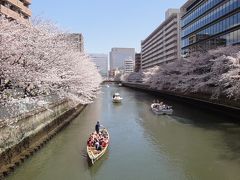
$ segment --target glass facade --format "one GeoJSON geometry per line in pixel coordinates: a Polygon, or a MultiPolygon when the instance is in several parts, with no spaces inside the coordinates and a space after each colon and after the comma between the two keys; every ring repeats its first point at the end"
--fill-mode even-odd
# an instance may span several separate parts
{"type": "Polygon", "coordinates": [[[182,40],[181,45],[182,49],[187,48],[194,44],[195,47],[208,48],[212,48],[217,46],[217,44],[221,45],[225,45],[232,44],[240,42],[239,36],[240,22],[240,0],[226,0],[222,1],[218,0],[206,0],[197,7],[189,12],[186,12],[182,19],[182,28],[181,26],[182,31],[181,38],[182,40]]]}
{"type": "Polygon", "coordinates": [[[198,17],[199,17],[207,11],[223,1],[225,0],[207,0],[206,2],[200,5],[200,6],[193,10],[188,12],[187,13],[182,21],[182,26],[184,26],[192,21],[198,17]]]}
{"type": "Polygon", "coordinates": [[[238,0],[229,0],[231,1],[227,1],[223,4],[212,11],[206,14],[206,15],[195,21],[186,27],[184,27],[182,33],[182,37],[186,36],[197,30],[210,23],[213,21],[214,21],[225,15],[226,15],[232,11],[240,7],[240,1],[238,0]]]}

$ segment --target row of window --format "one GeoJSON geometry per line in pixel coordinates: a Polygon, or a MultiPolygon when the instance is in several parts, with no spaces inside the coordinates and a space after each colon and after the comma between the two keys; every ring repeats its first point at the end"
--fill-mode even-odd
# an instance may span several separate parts
{"type": "Polygon", "coordinates": [[[200,16],[210,9],[217,5],[219,3],[223,1],[224,0],[207,0],[206,2],[201,5],[196,9],[191,12],[187,12],[190,13],[189,15],[185,16],[182,20],[182,26],[184,26],[189,23],[193,20],[200,16]]]}
{"type": "Polygon", "coordinates": [[[146,50],[142,50],[142,58],[148,57],[156,53],[160,53],[162,51],[166,51],[164,50],[168,51],[170,48],[174,47],[174,49],[177,49],[178,48],[177,39],[177,38],[175,39],[171,39],[173,40],[169,41],[169,43],[164,45],[164,43],[163,42],[159,42],[159,43],[153,46],[152,46],[146,50]]]}
{"type": "Polygon", "coordinates": [[[177,30],[179,29],[174,29],[174,30],[170,32],[172,33],[164,36],[163,31],[161,34],[150,41],[149,41],[144,44],[142,44],[142,49],[143,51],[153,47],[154,46],[161,43],[168,43],[167,41],[176,37],[176,39],[178,35],[177,30]]]}
{"type": "Polygon", "coordinates": [[[1,3],[0,1],[0,5],[2,5],[7,8],[12,10],[13,11],[17,13],[22,17],[26,19],[30,18],[27,16],[29,15],[27,15],[22,11],[20,7],[16,6],[15,5],[10,3],[6,1],[2,1],[1,3]]]}
{"type": "Polygon", "coordinates": [[[159,40],[163,39],[164,36],[166,36],[174,31],[178,30],[177,29],[177,19],[174,19],[174,20],[165,27],[164,27],[161,29],[149,39],[147,41],[145,40],[147,42],[142,43],[142,48],[145,49],[148,47],[152,46],[152,44],[154,44],[159,40]]]}
{"type": "Polygon", "coordinates": [[[176,55],[176,57],[171,57],[173,58],[177,58],[177,48],[175,47],[176,48],[172,48],[159,52],[159,50],[156,51],[150,55],[144,58],[145,57],[142,57],[142,61],[143,65],[149,63],[150,63],[156,60],[157,59],[161,59],[165,60],[169,57],[176,55]]]}
{"type": "Polygon", "coordinates": [[[202,40],[210,37],[217,34],[225,31],[236,26],[240,25],[240,13],[236,13],[236,14],[225,19],[201,31],[191,36],[184,39],[182,39],[182,48],[183,48],[192,44],[200,40],[202,40]]]}
{"type": "Polygon", "coordinates": [[[238,30],[237,30],[219,37],[216,37],[200,43],[194,45],[182,50],[182,54],[184,54],[188,53],[192,51],[198,51],[211,49],[216,48],[220,46],[224,46],[229,45],[240,43],[240,29],[238,30]]]}
{"type": "Polygon", "coordinates": [[[157,57],[150,61],[146,63],[143,63],[142,66],[143,69],[149,68],[151,67],[165,63],[168,63],[174,61],[178,59],[176,51],[175,53],[170,54],[164,57],[160,57],[160,58],[157,57]]]}
{"type": "Polygon", "coordinates": [[[230,0],[216,9],[210,12],[205,16],[200,19],[189,26],[182,30],[182,37],[187,36],[189,34],[190,34],[200,28],[212,22],[236,9],[240,7],[240,1],[238,0],[230,0]]]}

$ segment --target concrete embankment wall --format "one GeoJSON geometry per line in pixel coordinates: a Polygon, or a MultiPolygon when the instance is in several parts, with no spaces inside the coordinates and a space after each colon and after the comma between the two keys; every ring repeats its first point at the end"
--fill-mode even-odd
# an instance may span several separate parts
{"type": "Polygon", "coordinates": [[[10,123],[0,126],[0,151],[0,180],[6,176],[18,166],[26,159],[37,151],[42,147],[58,132],[64,127],[80,113],[86,106],[81,104],[73,106],[72,103],[66,100],[63,100],[60,102],[49,105],[47,109],[45,108],[41,108],[20,116],[14,119],[8,120],[10,123]]]}
{"type": "Polygon", "coordinates": [[[197,93],[191,94],[183,94],[175,92],[164,91],[153,89],[152,89],[147,85],[139,83],[132,83],[122,82],[123,86],[124,86],[144,91],[160,96],[180,101],[193,105],[197,107],[206,109],[214,111],[230,117],[234,118],[234,120],[240,120],[240,102],[238,101],[230,100],[221,98],[216,100],[211,100],[209,95],[197,93]]]}

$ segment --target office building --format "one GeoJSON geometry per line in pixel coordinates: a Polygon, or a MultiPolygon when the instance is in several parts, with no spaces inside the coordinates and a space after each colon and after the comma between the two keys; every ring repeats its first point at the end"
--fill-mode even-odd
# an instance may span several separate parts
{"type": "Polygon", "coordinates": [[[130,59],[126,59],[124,62],[124,73],[127,74],[134,72],[134,60],[130,59]]]}
{"type": "Polygon", "coordinates": [[[139,72],[141,68],[141,53],[136,53],[135,56],[135,70],[133,71],[138,72],[139,72]]]}
{"type": "Polygon", "coordinates": [[[180,10],[176,9],[170,9],[166,11],[165,16],[165,21],[158,26],[146,39],[141,42],[141,51],[142,57],[141,55],[142,61],[141,68],[144,69],[150,68],[159,65],[175,61],[179,59],[180,57],[180,10]]]}
{"type": "Polygon", "coordinates": [[[135,49],[133,48],[112,48],[112,49],[110,53],[110,70],[119,69],[120,71],[124,69],[124,61],[126,60],[130,60],[130,59],[134,61],[135,61],[135,49]]]}
{"type": "Polygon", "coordinates": [[[95,63],[98,69],[100,74],[104,77],[107,77],[108,73],[108,55],[106,54],[89,54],[90,58],[92,61],[93,62],[95,63]]]}
{"type": "Polygon", "coordinates": [[[182,31],[181,36],[182,44],[181,42],[182,53],[187,54],[193,51],[203,51],[221,46],[236,44],[240,42],[240,0],[188,0],[181,8],[181,29],[182,31]]]}
{"type": "Polygon", "coordinates": [[[32,1],[33,0],[0,0],[0,16],[4,16],[11,20],[16,20],[22,22],[28,22],[29,19],[32,15],[32,13],[29,7],[32,1]]]}
{"type": "Polygon", "coordinates": [[[66,34],[65,37],[67,41],[69,41],[70,44],[68,45],[71,46],[76,50],[83,53],[84,51],[84,39],[82,34],[80,33],[69,33],[71,34],[66,34]]]}

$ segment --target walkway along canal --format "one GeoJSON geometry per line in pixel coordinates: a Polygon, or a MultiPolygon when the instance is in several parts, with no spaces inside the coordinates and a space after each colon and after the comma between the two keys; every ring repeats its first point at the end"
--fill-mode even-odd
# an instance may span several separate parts
{"type": "Polygon", "coordinates": [[[232,123],[230,119],[183,104],[182,103],[163,99],[168,104],[173,106],[174,112],[172,116],[158,116],[153,114],[150,109],[150,105],[155,97],[144,92],[135,91],[127,88],[110,85],[110,87],[103,85],[102,93],[96,101],[85,109],[71,124],[48,143],[45,147],[30,158],[11,175],[7,178],[10,180],[48,180],[56,179],[61,180],[86,180],[90,179],[113,180],[147,180],[145,179],[153,180],[166,179],[177,180],[200,179],[209,180],[216,179],[221,180],[232,179],[236,180],[240,178],[240,125],[232,123]],[[108,152],[93,166],[89,166],[86,150],[86,142],[90,133],[94,130],[94,126],[97,120],[98,120],[108,128],[111,138],[110,146],[108,152]],[[119,92],[124,99],[122,104],[112,104],[111,99],[114,92],[119,92]]]}

